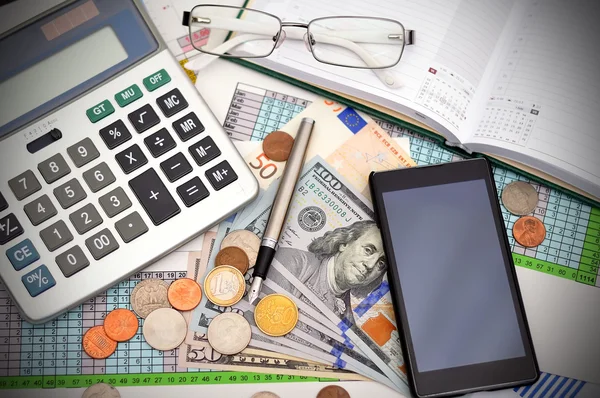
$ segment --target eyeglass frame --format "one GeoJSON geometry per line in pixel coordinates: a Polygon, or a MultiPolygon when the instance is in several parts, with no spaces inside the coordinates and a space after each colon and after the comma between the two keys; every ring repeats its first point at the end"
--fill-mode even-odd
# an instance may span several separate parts
{"type": "MultiPolygon", "coordinates": [[[[377,17],[346,16],[321,17],[313,19],[307,23],[295,22],[284,22],[278,16],[264,11],[251,8],[216,4],[203,4],[194,6],[190,11],[184,11],[181,25],[189,27],[189,32],[190,42],[194,48],[202,53],[227,58],[264,58],[268,57],[278,48],[277,44],[285,27],[291,27],[304,28],[309,36],[307,41],[310,52],[315,60],[322,63],[335,66],[357,69],[378,70],[392,68],[400,62],[406,46],[415,44],[415,31],[406,29],[402,23],[394,19],[377,17]],[[403,41],[401,50],[397,59],[393,64],[377,67],[345,65],[324,61],[318,58],[314,51],[313,46],[314,38],[310,37],[310,25],[315,22],[326,19],[364,19],[379,20],[399,24],[403,31],[403,41]],[[255,55],[241,56],[224,53],[216,53],[203,50],[195,46],[192,37],[192,23],[202,23],[202,21],[192,21],[192,15],[195,9],[203,7],[216,7],[234,9],[240,10],[236,19],[238,19],[247,10],[269,16],[275,18],[279,23],[279,29],[277,33],[273,38],[274,44],[270,52],[264,55],[255,55]]],[[[228,41],[231,36],[232,32],[231,30],[224,43],[228,41]]],[[[284,39],[288,36],[284,36],[284,39]]]]}

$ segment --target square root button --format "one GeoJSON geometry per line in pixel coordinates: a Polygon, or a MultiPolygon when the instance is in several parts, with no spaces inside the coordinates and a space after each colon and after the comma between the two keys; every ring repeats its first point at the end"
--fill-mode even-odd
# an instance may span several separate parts
{"type": "Polygon", "coordinates": [[[56,284],[55,280],[45,265],[42,265],[34,270],[26,274],[22,277],[22,281],[31,296],[35,297],[52,287],[56,284]]]}

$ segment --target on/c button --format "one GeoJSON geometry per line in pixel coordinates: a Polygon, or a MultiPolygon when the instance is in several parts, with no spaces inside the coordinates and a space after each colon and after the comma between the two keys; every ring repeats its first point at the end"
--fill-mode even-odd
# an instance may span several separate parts
{"type": "Polygon", "coordinates": [[[21,242],[7,250],[6,254],[16,271],[18,271],[26,267],[39,259],[40,257],[37,251],[32,243],[30,239],[26,239],[21,242]]]}

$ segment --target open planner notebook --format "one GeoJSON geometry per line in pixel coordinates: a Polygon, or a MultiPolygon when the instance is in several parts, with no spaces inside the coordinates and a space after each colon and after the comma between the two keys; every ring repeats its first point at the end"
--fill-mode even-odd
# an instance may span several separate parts
{"type": "Polygon", "coordinates": [[[597,50],[597,39],[600,35],[600,4],[594,0],[380,0],[376,1],[352,0],[301,0],[253,0],[245,6],[278,15],[283,21],[307,22],[317,17],[342,15],[375,16],[395,19],[416,32],[415,44],[406,47],[399,63],[388,70],[402,86],[390,89],[370,70],[338,67],[316,62],[301,40],[288,40],[268,58],[249,59],[254,66],[296,83],[306,83],[313,88],[333,91],[354,105],[361,104],[393,118],[444,137],[447,144],[474,154],[482,153],[537,176],[555,185],[564,187],[598,203],[600,199],[600,81],[600,54],[597,50]]]}

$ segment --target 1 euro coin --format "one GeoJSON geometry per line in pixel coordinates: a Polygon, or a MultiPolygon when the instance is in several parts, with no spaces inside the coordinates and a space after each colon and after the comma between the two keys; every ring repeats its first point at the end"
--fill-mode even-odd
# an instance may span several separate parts
{"type": "Polygon", "coordinates": [[[242,298],[245,292],[245,282],[244,277],[240,271],[232,266],[224,265],[214,268],[206,277],[204,283],[204,291],[208,299],[213,303],[219,306],[231,306],[239,302],[242,298]]]}

